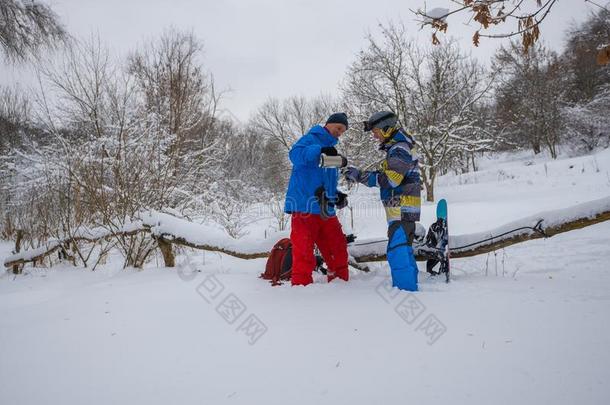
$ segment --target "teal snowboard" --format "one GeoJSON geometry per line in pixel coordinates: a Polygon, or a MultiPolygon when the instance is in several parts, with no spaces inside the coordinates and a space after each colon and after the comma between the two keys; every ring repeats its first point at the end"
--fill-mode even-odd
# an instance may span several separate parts
{"type": "Polygon", "coordinates": [[[433,258],[428,259],[426,264],[427,272],[433,275],[445,274],[447,284],[450,280],[450,265],[449,260],[450,256],[449,245],[448,218],[447,203],[445,199],[442,199],[437,203],[436,214],[437,219],[435,223],[430,226],[426,240],[426,245],[434,249],[436,253],[433,258]],[[440,263],[440,267],[438,271],[434,271],[434,267],[440,263]]]}
{"type": "Polygon", "coordinates": [[[446,222],[447,218],[447,203],[445,199],[442,199],[437,203],[436,214],[437,219],[441,218],[445,220],[446,222]]]}

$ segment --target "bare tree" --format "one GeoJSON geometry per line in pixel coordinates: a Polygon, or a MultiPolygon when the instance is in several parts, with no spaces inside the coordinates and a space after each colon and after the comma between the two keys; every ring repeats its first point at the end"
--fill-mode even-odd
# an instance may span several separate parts
{"type": "MultiPolygon", "coordinates": [[[[16,209],[21,213],[40,211],[36,216],[23,216],[32,222],[23,226],[31,231],[32,240],[44,241],[50,238],[78,240],[75,236],[101,229],[117,236],[114,243],[125,257],[125,266],[142,267],[159,243],[149,236],[126,232],[149,210],[204,214],[203,208],[215,202],[208,190],[213,180],[219,178],[227,151],[221,141],[233,129],[230,123],[215,116],[217,98],[212,88],[202,85],[207,78],[195,64],[194,38],[174,33],[162,41],[161,53],[162,65],[157,72],[155,63],[134,65],[134,59],[129,60],[129,69],[121,69],[97,39],[84,43],[73,41],[61,56],[39,66],[40,91],[36,99],[38,118],[43,124],[46,136],[45,143],[14,151],[12,165],[20,164],[19,179],[11,180],[13,201],[19,201],[16,209]],[[148,82],[140,76],[147,72],[159,73],[148,82]],[[30,207],[23,201],[32,201],[30,207]]],[[[86,265],[92,252],[82,252],[79,246],[72,246],[73,254],[86,265]]],[[[99,249],[100,258],[108,249],[107,244],[99,249]]]]}
{"type": "Polygon", "coordinates": [[[565,97],[566,101],[562,108],[566,130],[566,143],[580,151],[588,153],[599,147],[607,147],[610,143],[610,124],[608,114],[610,107],[610,66],[606,64],[594,64],[594,60],[599,57],[599,52],[608,47],[608,38],[610,38],[610,11],[606,8],[600,7],[596,12],[590,14],[586,20],[577,25],[573,25],[567,35],[566,47],[559,61],[562,66],[562,70],[566,91],[565,97]]]}
{"type": "Polygon", "coordinates": [[[23,89],[17,86],[8,87],[0,86],[0,135],[0,153],[5,152],[11,146],[16,146],[19,142],[22,132],[27,129],[30,124],[32,114],[30,101],[23,89]]]}
{"type": "Polygon", "coordinates": [[[567,97],[570,102],[577,103],[590,100],[598,94],[602,87],[610,82],[610,64],[596,64],[595,61],[604,47],[610,49],[610,10],[602,8],[590,14],[588,18],[580,24],[572,26],[567,35],[566,47],[561,62],[565,65],[568,87],[567,97]]]}
{"type": "Polygon", "coordinates": [[[218,224],[222,226],[228,236],[235,239],[239,239],[247,234],[246,226],[258,219],[250,212],[250,208],[256,200],[255,194],[257,190],[247,184],[247,179],[237,178],[235,179],[225,179],[221,182],[217,182],[211,187],[210,191],[213,196],[213,200],[210,206],[212,216],[218,224]]]}
{"type": "Polygon", "coordinates": [[[50,7],[39,1],[17,0],[0,0],[0,45],[7,59],[13,62],[21,62],[37,54],[44,48],[54,48],[59,44],[67,39],[67,34],[56,15],[50,7]]]}
{"type": "Polygon", "coordinates": [[[610,146],[610,117],[607,112],[610,111],[610,87],[607,87],[589,101],[565,106],[561,109],[565,119],[567,134],[567,143],[587,153],[591,152],[597,148],[610,146]]]}
{"type": "Polygon", "coordinates": [[[218,118],[218,107],[223,93],[216,90],[212,74],[206,71],[200,60],[203,50],[203,44],[190,32],[184,32],[170,27],[157,39],[149,42],[140,50],[134,52],[128,59],[128,72],[134,79],[138,98],[141,102],[140,115],[145,116],[156,115],[160,130],[167,135],[170,145],[167,152],[173,165],[173,170],[168,179],[176,182],[174,193],[162,195],[170,198],[161,205],[175,207],[180,210],[201,205],[206,186],[210,181],[208,174],[212,168],[221,164],[223,158],[219,152],[224,134],[233,128],[226,127],[227,121],[218,118]]]}
{"type": "Polygon", "coordinates": [[[203,50],[203,44],[190,32],[182,32],[170,27],[157,39],[146,44],[142,50],[134,52],[129,58],[128,71],[135,77],[137,86],[141,92],[145,110],[159,115],[169,134],[176,134],[178,142],[184,143],[187,137],[195,132],[209,130],[213,123],[217,111],[220,94],[216,92],[212,75],[205,71],[199,59],[203,50]]]}
{"type": "MultiPolygon", "coordinates": [[[[103,46],[99,38],[92,36],[88,41],[76,41],[65,47],[61,53],[45,60],[37,66],[37,70],[41,87],[41,91],[36,100],[39,106],[37,119],[45,125],[45,130],[59,137],[60,128],[80,134],[89,139],[101,139],[106,136],[110,117],[110,81],[116,80],[117,68],[111,62],[108,49],[103,46]]],[[[116,116],[111,118],[120,118],[116,116]]]]}
{"type": "Polygon", "coordinates": [[[250,120],[250,128],[266,139],[272,139],[287,150],[289,150],[293,143],[310,128],[314,125],[321,123],[329,114],[333,112],[338,103],[329,96],[322,95],[313,99],[308,99],[302,96],[293,96],[283,100],[272,98],[259,107],[250,120]]]}
{"type": "Polygon", "coordinates": [[[361,51],[356,60],[350,67],[343,88],[345,99],[351,100],[356,110],[374,111],[387,109],[396,112],[406,129],[413,131],[420,157],[423,182],[426,187],[427,201],[434,201],[434,184],[438,174],[448,169],[448,164],[457,153],[483,151],[489,148],[491,140],[478,126],[477,107],[481,104],[491,85],[491,80],[485,76],[483,69],[471,58],[462,53],[453,41],[436,48],[422,48],[407,38],[404,25],[389,24],[382,32],[383,38],[382,43],[369,34],[367,47],[361,51]]]}
{"type": "MultiPolygon", "coordinates": [[[[44,204],[50,207],[49,220],[42,222],[50,230],[46,232],[38,232],[38,239],[73,237],[91,227],[99,226],[117,232],[136,219],[140,211],[159,207],[159,203],[176,185],[163,179],[172,178],[167,174],[168,164],[164,154],[166,141],[157,132],[158,126],[154,115],[145,120],[138,115],[134,89],[128,77],[112,64],[107,52],[97,40],[86,43],[73,42],[56,61],[42,64],[39,78],[44,85],[38,97],[39,108],[49,139],[45,144],[30,148],[19,155],[28,163],[31,182],[20,182],[26,186],[25,193],[37,193],[42,204],[36,206],[49,211],[44,204]],[[56,102],[50,102],[51,95],[56,102]]],[[[150,238],[122,236],[116,242],[126,259],[125,265],[141,267],[154,246],[150,238]]],[[[86,263],[88,254],[80,254],[78,247],[73,246],[75,253],[86,263]]],[[[43,215],[37,215],[38,220],[42,221],[43,215]]]]}
{"type": "Polygon", "coordinates": [[[523,53],[519,44],[513,42],[507,47],[501,47],[497,53],[494,62],[494,69],[498,71],[496,86],[496,116],[498,120],[507,131],[507,136],[516,140],[527,141],[535,154],[540,153],[543,147],[547,147],[552,157],[557,158],[557,147],[560,140],[562,121],[560,108],[565,96],[565,81],[557,55],[540,44],[536,44],[527,54],[523,53]]]}

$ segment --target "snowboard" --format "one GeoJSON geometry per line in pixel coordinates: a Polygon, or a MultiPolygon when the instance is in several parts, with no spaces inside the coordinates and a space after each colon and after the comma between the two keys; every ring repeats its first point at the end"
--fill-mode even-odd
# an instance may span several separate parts
{"type": "Polygon", "coordinates": [[[450,282],[450,256],[449,245],[448,216],[447,203],[445,199],[442,199],[437,203],[436,212],[437,221],[430,226],[426,239],[426,245],[437,253],[433,257],[428,259],[426,265],[427,272],[433,275],[445,274],[446,282],[450,282]],[[434,267],[440,263],[439,271],[435,271],[434,267]]]}

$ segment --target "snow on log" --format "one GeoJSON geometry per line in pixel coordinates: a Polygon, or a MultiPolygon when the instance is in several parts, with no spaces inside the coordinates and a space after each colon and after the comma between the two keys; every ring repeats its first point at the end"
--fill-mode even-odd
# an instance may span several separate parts
{"type": "Polygon", "coordinates": [[[85,230],[73,237],[62,240],[50,240],[42,247],[21,252],[7,257],[4,261],[5,267],[33,262],[37,262],[74,242],[87,242],[94,243],[104,238],[134,235],[141,232],[151,233],[158,243],[168,267],[173,267],[171,250],[167,244],[176,244],[196,249],[220,252],[243,259],[250,259],[266,257],[274,244],[279,238],[288,237],[288,231],[275,233],[274,238],[265,239],[251,235],[247,235],[238,240],[228,238],[223,232],[218,230],[164,213],[152,211],[140,214],[140,220],[128,223],[121,229],[115,232],[102,228],[96,228],[92,230],[85,230]]]}
{"type": "Polygon", "coordinates": [[[543,212],[505,225],[490,232],[461,236],[449,241],[452,257],[467,257],[496,250],[513,244],[528,240],[552,236],[569,231],[578,229],[605,221],[610,220],[610,197],[597,200],[562,209],[543,212]],[[492,237],[520,227],[533,227],[540,221],[543,233],[528,229],[506,235],[506,238],[497,239],[492,237]],[[475,243],[476,241],[493,238],[489,241],[484,243],[475,243]],[[474,244],[466,249],[464,246],[474,244]]]}
{"type": "Polygon", "coordinates": [[[197,249],[220,252],[243,259],[250,259],[266,257],[273,246],[280,238],[288,237],[288,231],[276,233],[274,238],[263,238],[248,234],[239,239],[228,238],[223,232],[164,213],[152,211],[141,215],[142,224],[155,236],[168,242],[197,249]]]}
{"type": "MultiPolygon", "coordinates": [[[[57,250],[70,245],[70,243],[84,241],[93,243],[101,239],[110,237],[134,235],[140,232],[150,233],[159,243],[167,263],[172,263],[171,243],[198,249],[220,252],[243,259],[263,258],[267,256],[273,245],[278,239],[289,236],[287,231],[275,234],[273,238],[262,238],[251,235],[247,235],[238,240],[228,238],[221,231],[164,213],[149,212],[142,215],[139,221],[128,224],[118,232],[111,232],[100,228],[82,233],[72,238],[60,241],[56,240],[50,241],[46,246],[26,251],[7,257],[4,262],[5,267],[39,261],[57,250]]],[[[475,256],[528,240],[546,237],[596,224],[610,219],[610,197],[566,208],[539,213],[501,226],[490,231],[461,235],[450,235],[449,243],[452,258],[475,256]],[[534,228],[538,223],[540,227],[537,232],[534,228]]],[[[382,238],[374,240],[361,240],[349,246],[350,257],[359,263],[386,260],[385,254],[387,239],[382,238]]],[[[424,247],[415,243],[414,248],[417,260],[425,260],[424,247]]]]}
{"type": "MultiPolygon", "coordinates": [[[[511,245],[529,240],[553,236],[557,234],[581,228],[605,221],[610,220],[610,197],[597,200],[562,209],[539,213],[504,225],[489,231],[477,233],[460,235],[450,235],[449,240],[451,258],[469,257],[494,251],[511,245]],[[539,223],[539,231],[534,229],[539,223]]],[[[358,262],[377,261],[386,260],[385,252],[387,240],[381,239],[377,241],[361,241],[350,248],[350,252],[358,262]]],[[[425,248],[414,243],[414,250],[417,260],[426,260],[425,248]]]]}
{"type": "Polygon", "coordinates": [[[18,253],[12,255],[7,257],[4,262],[5,267],[22,264],[28,262],[34,262],[41,258],[51,254],[60,249],[63,245],[62,241],[56,240],[49,240],[47,244],[43,246],[18,253]]]}
{"type": "Polygon", "coordinates": [[[115,237],[121,235],[125,236],[134,235],[144,230],[141,224],[130,224],[118,232],[112,232],[103,228],[87,229],[78,233],[73,237],[62,240],[52,239],[42,246],[37,248],[28,250],[8,256],[4,261],[4,266],[9,267],[17,265],[22,265],[26,263],[32,262],[36,263],[59,250],[69,248],[70,244],[80,242],[85,242],[94,243],[102,239],[110,237],[115,237]]]}

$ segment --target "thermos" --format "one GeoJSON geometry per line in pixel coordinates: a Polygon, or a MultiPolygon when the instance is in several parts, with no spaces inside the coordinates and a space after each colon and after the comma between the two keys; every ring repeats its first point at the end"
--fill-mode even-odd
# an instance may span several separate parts
{"type": "Polygon", "coordinates": [[[339,168],[347,166],[347,159],[343,156],[339,155],[335,156],[330,156],[325,154],[321,154],[320,157],[320,161],[319,166],[322,167],[330,167],[339,168]]]}

